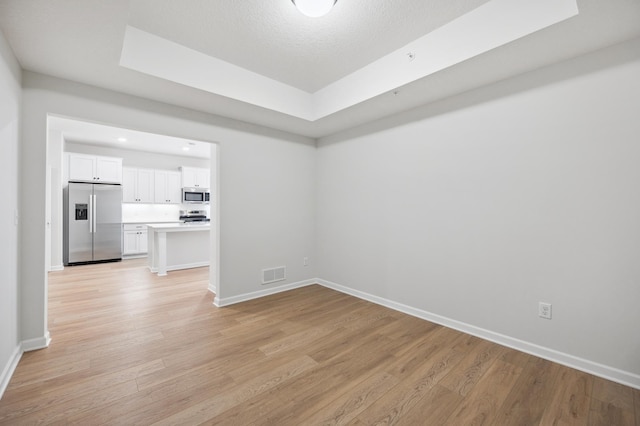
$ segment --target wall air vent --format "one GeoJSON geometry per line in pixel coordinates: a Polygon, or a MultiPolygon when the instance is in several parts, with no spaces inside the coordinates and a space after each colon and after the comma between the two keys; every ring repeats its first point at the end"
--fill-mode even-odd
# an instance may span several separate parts
{"type": "Polygon", "coordinates": [[[281,281],[286,279],[286,266],[282,266],[280,267],[266,269],[262,270],[262,284],[269,284],[274,282],[281,281]]]}

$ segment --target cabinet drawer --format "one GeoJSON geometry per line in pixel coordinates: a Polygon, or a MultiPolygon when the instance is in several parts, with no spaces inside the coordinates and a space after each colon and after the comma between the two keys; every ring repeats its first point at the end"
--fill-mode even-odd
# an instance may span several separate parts
{"type": "Polygon", "coordinates": [[[124,224],[123,229],[125,231],[145,231],[147,230],[147,226],[144,224],[124,224]]]}

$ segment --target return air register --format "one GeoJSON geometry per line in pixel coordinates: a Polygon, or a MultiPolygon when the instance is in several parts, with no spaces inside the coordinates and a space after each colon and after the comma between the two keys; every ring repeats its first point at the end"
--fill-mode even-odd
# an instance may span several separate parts
{"type": "Polygon", "coordinates": [[[262,284],[269,284],[274,282],[281,281],[286,279],[286,266],[279,267],[267,269],[262,269],[262,284]]]}

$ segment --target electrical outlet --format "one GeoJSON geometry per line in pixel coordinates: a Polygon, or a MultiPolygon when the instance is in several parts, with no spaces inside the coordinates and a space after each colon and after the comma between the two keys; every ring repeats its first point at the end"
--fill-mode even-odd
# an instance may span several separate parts
{"type": "Polygon", "coordinates": [[[309,261],[308,257],[304,257],[303,260],[303,266],[307,266],[309,265],[309,261]]]}
{"type": "Polygon", "coordinates": [[[539,317],[547,319],[551,319],[552,317],[552,307],[551,303],[539,302],[539,307],[538,311],[539,317]]]}

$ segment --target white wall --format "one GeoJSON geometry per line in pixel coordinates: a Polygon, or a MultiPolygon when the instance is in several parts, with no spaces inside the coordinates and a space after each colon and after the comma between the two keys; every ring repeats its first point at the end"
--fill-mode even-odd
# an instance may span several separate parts
{"type": "Polygon", "coordinates": [[[289,266],[287,283],[307,280],[317,275],[314,266],[302,267],[303,256],[314,258],[314,207],[315,144],[310,139],[93,87],[32,73],[24,72],[23,79],[22,143],[24,155],[20,163],[24,191],[30,195],[22,198],[22,209],[25,213],[24,221],[30,224],[23,229],[21,257],[25,260],[21,266],[23,292],[22,339],[41,339],[46,336],[47,324],[43,315],[46,301],[46,277],[44,273],[44,251],[46,120],[48,113],[159,134],[219,143],[221,255],[219,296],[230,297],[263,289],[260,283],[260,269],[285,264],[289,266]]]}
{"type": "Polygon", "coordinates": [[[315,263],[315,146],[288,141],[250,137],[241,143],[229,143],[220,145],[220,176],[221,238],[220,245],[222,297],[226,299],[236,295],[260,291],[270,287],[260,285],[262,277],[261,270],[266,268],[286,266],[288,280],[283,283],[297,282],[316,277],[315,263]],[[234,283],[234,293],[228,292],[226,283],[234,283]],[[310,266],[303,266],[303,257],[310,257],[310,266]]]}
{"type": "Polygon", "coordinates": [[[18,208],[18,154],[21,100],[21,70],[11,50],[0,31],[0,183],[0,198],[3,206],[0,210],[0,234],[1,238],[0,249],[0,398],[3,393],[19,355],[19,337],[18,300],[19,296],[18,277],[18,259],[17,255],[19,247],[18,228],[13,220],[18,208]]]}
{"type": "Polygon", "coordinates": [[[63,169],[63,150],[64,140],[61,131],[49,129],[47,143],[47,166],[50,174],[48,183],[46,188],[49,192],[50,204],[46,211],[47,217],[47,230],[49,243],[45,244],[49,251],[50,271],[63,270],[63,200],[62,192],[63,184],[62,180],[65,173],[63,169]]]}
{"type": "Polygon", "coordinates": [[[566,361],[578,356],[574,364],[589,368],[614,376],[640,386],[640,177],[640,41],[636,41],[525,75],[340,135],[318,141],[318,207],[317,248],[320,278],[387,301],[400,303],[431,316],[493,338],[533,350],[539,345],[540,352],[566,361]],[[537,318],[538,301],[553,303],[553,320],[537,318]]]}

